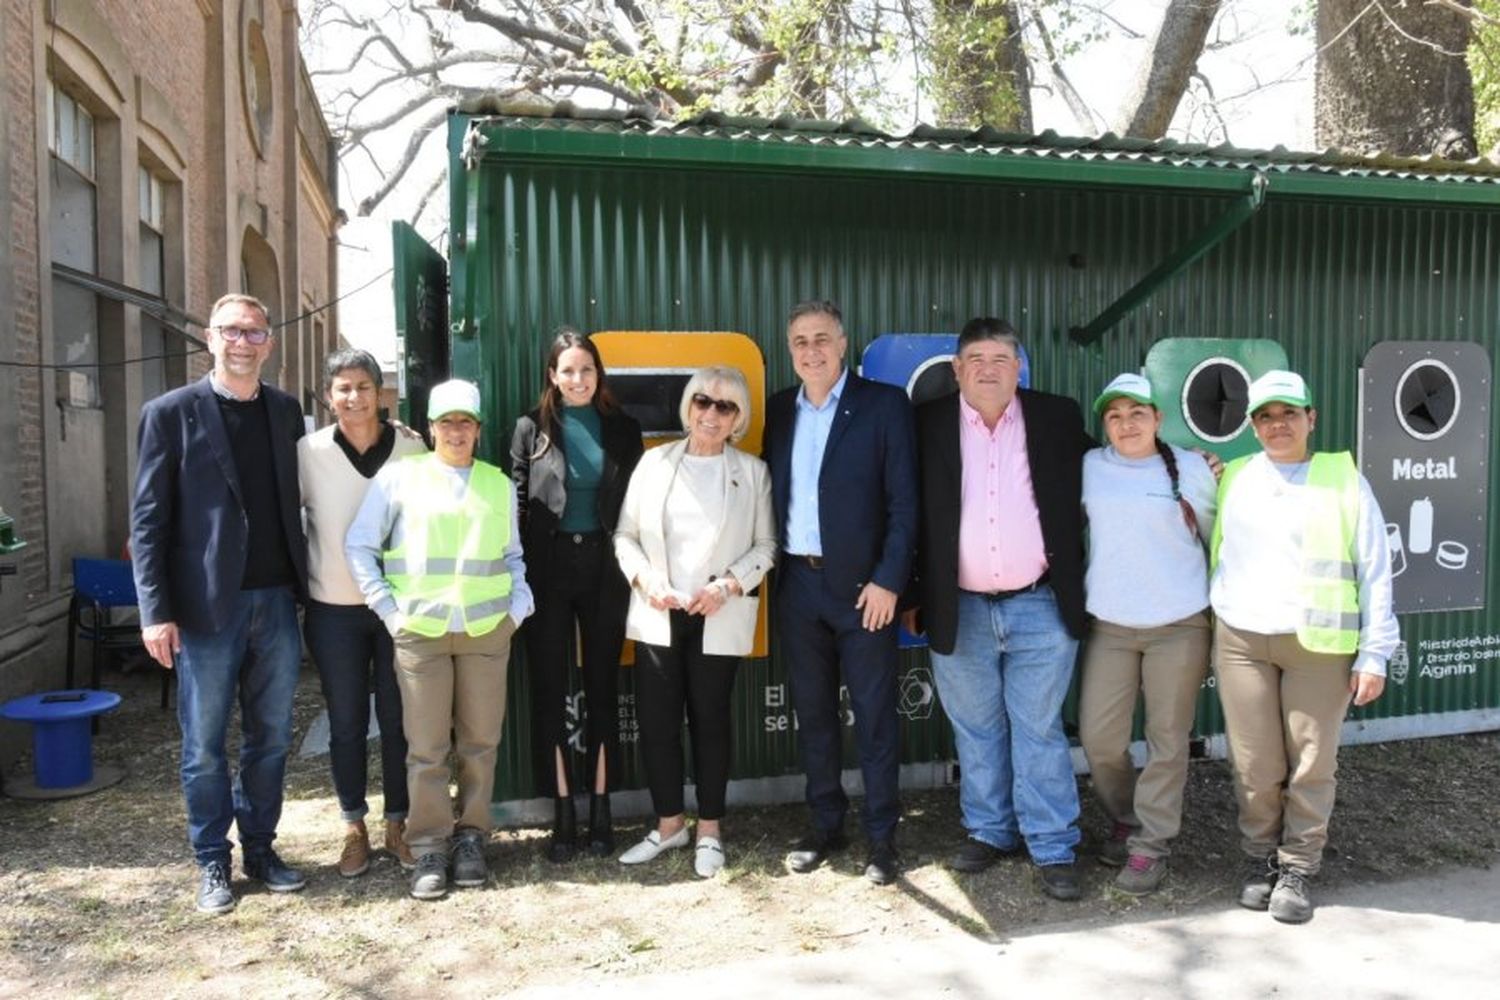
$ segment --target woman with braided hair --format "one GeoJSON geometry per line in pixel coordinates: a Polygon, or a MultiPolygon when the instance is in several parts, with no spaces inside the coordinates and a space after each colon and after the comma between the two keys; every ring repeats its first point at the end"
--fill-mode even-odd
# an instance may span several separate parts
{"type": "Polygon", "coordinates": [[[1157,437],[1162,418],[1153,401],[1150,383],[1142,375],[1126,373],[1113,379],[1093,404],[1110,444],[1084,456],[1083,499],[1089,537],[1085,584],[1087,609],[1092,619],[1083,659],[1080,704],[1080,735],[1096,792],[1114,827],[1100,855],[1101,863],[1122,868],[1113,885],[1121,892],[1138,896],[1153,892],[1165,878],[1169,844],[1179,831],[1188,760],[1188,746],[1198,693],[1206,673],[1211,637],[1205,543],[1211,534],[1216,510],[1216,480],[1203,456],[1171,446],[1157,437]],[[1129,750],[1137,696],[1144,697],[1147,762],[1137,777],[1129,750]]]}

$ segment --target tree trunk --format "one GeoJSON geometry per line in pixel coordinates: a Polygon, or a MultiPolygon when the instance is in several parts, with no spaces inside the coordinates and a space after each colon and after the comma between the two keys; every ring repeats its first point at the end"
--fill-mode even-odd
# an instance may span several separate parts
{"type": "Polygon", "coordinates": [[[933,29],[928,44],[932,76],[930,84],[939,125],[990,126],[998,129],[1028,133],[1033,130],[1030,91],[1031,84],[1030,67],[1021,40],[1021,22],[1014,0],[933,0],[933,29]]]}
{"type": "Polygon", "coordinates": [[[1356,151],[1469,158],[1475,156],[1473,87],[1465,56],[1473,23],[1468,16],[1443,5],[1413,0],[1319,0],[1316,24],[1318,54],[1315,79],[1315,136],[1317,144],[1356,151]]]}
{"type": "Polygon", "coordinates": [[[1162,21],[1153,39],[1149,58],[1143,63],[1131,85],[1117,120],[1116,131],[1121,134],[1140,138],[1159,139],[1165,136],[1197,65],[1211,26],[1220,6],[1220,0],[1171,0],[1163,14],[1162,21]]]}

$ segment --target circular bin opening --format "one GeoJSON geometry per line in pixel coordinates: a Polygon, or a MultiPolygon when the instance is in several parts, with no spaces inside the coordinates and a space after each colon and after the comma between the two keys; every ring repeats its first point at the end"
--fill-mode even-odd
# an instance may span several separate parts
{"type": "Polygon", "coordinates": [[[1196,435],[1206,441],[1220,443],[1230,441],[1243,430],[1247,420],[1248,388],[1250,381],[1248,373],[1240,363],[1227,357],[1218,356],[1199,362],[1187,375],[1183,384],[1181,408],[1186,424],[1196,435]]]}
{"type": "Polygon", "coordinates": [[[917,368],[908,381],[907,391],[913,406],[944,396],[957,391],[957,382],[952,366],[952,356],[940,356],[927,359],[917,368]]]}
{"type": "Polygon", "coordinates": [[[1404,430],[1418,440],[1432,440],[1443,436],[1453,425],[1460,410],[1460,393],[1457,379],[1451,368],[1442,362],[1432,359],[1425,359],[1411,365],[1398,380],[1395,396],[1397,418],[1404,430]]]}

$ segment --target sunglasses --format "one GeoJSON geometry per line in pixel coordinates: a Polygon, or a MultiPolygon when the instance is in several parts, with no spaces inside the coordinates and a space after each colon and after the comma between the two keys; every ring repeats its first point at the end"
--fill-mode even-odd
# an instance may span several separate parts
{"type": "Polygon", "coordinates": [[[690,400],[695,408],[702,409],[712,408],[719,414],[725,416],[736,414],[740,409],[736,402],[729,400],[719,400],[702,393],[695,393],[690,400]]]}
{"type": "Polygon", "coordinates": [[[271,336],[271,330],[259,328],[228,326],[216,326],[211,328],[218,332],[225,340],[233,342],[242,339],[252,345],[264,345],[271,336]]]}

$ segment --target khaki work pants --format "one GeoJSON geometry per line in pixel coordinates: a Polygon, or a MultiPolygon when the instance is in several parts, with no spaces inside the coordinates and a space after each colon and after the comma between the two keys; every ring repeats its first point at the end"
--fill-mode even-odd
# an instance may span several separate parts
{"type": "Polygon", "coordinates": [[[1267,635],[1234,629],[1221,621],[1217,624],[1215,667],[1225,717],[1229,754],[1235,780],[1242,848],[1247,855],[1261,858],[1275,850],[1281,866],[1312,875],[1319,870],[1335,799],[1337,755],[1343,721],[1350,701],[1349,680],[1354,655],[1312,653],[1303,648],[1294,634],[1267,635]]]}
{"type": "Polygon", "coordinates": [[[1110,819],[1136,828],[1127,841],[1128,852],[1159,859],[1169,855],[1169,843],[1179,833],[1189,757],[1189,742],[1199,692],[1207,671],[1211,633],[1207,614],[1202,612],[1156,628],[1133,628],[1095,619],[1084,653],[1080,694],[1080,739],[1090,767],[1093,787],[1110,819]],[[1147,762],[1138,777],[1129,751],[1137,696],[1144,698],[1147,762]]]}
{"type": "Polygon", "coordinates": [[[455,752],[458,769],[457,827],[488,833],[493,826],[490,808],[498,747],[505,710],[507,672],[511,639],[517,627],[507,615],[493,631],[474,638],[459,632],[432,639],[404,632],[396,638],[396,672],[402,695],[403,724],[408,743],[406,763],[410,805],[405,838],[415,857],[432,852],[446,856],[455,830],[454,804],[449,795],[449,751],[455,752]]]}

